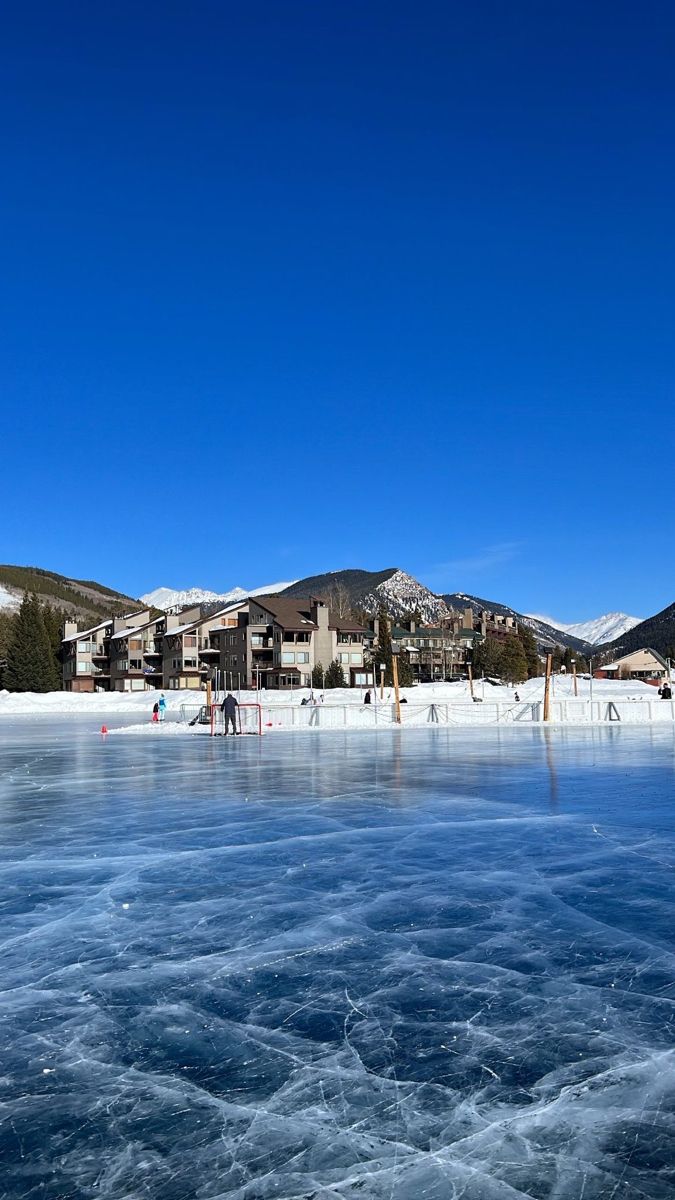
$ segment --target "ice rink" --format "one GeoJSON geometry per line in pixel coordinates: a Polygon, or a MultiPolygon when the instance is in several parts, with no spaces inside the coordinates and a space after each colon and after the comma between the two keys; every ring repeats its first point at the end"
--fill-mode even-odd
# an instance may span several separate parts
{"type": "Polygon", "coordinates": [[[1,1200],[216,1200],[517,1200],[671,1200],[675,1192],[675,743],[672,727],[421,729],[260,739],[100,737],[87,719],[4,719],[0,733],[1,1122],[1,1200]]]}

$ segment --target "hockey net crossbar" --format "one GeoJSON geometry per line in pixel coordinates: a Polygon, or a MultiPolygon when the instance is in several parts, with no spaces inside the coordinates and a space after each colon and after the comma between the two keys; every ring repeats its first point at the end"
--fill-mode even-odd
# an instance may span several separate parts
{"type": "MultiPolygon", "coordinates": [[[[262,735],[262,706],[257,703],[239,703],[236,710],[235,720],[238,734],[247,734],[262,735]]],[[[210,731],[212,736],[220,736],[225,734],[225,717],[219,703],[213,703],[211,707],[210,731]]]]}

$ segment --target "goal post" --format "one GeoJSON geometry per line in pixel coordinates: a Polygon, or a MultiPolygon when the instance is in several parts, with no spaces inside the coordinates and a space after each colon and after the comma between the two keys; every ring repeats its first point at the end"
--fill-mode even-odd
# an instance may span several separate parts
{"type": "MultiPolygon", "coordinates": [[[[262,707],[259,703],[238,703],[235,719],[238,734],[247,734],[262,735],[262,707]]],[[[210,731],[212,737],[225,734],[225,719],[219,703],[212,703],[210,717],[210,731]]]]}

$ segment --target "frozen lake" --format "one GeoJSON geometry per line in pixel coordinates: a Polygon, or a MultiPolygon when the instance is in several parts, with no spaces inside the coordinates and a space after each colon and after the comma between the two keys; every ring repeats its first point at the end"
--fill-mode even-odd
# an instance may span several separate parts
{"type": "Polygon", "coordinates": [[[460,1200],[671,1200],[675,1193],[675,743],[672,729],[445,729],[228,739],[95,736],[89,722],[4,720],[0,732],[0,936],[2,944],[1,1200],[212,1200],[460,1200]]]}

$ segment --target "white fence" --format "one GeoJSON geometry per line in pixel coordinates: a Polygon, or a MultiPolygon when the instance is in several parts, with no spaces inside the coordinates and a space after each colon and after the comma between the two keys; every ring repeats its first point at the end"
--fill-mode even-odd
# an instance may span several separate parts
{"type": "MultiPolygon", "coordinates": [[[[259,726],[263,733],[293,730],[385,729],[397,726],[395,704],[381,703],[374,704],[261,704],[259,721],[257,706],[240,706],[239,723],[242,732],[258,732],[259,726]]],[[[408,702],[401,705],[401,727],[527,725],[543,723],[543,702],[486,702],[481,703],[455,702],[418,704],[408,702]]],[[[640,724],[675,722],[675,701],[642,699],[621,701],[551,700],[549,724],[581,725],[596,724],[640,724]]],[[[205,732],[211,732],[211,723],[205,706],[182,705],[181,720],[195,724],[205,732]]]]}

